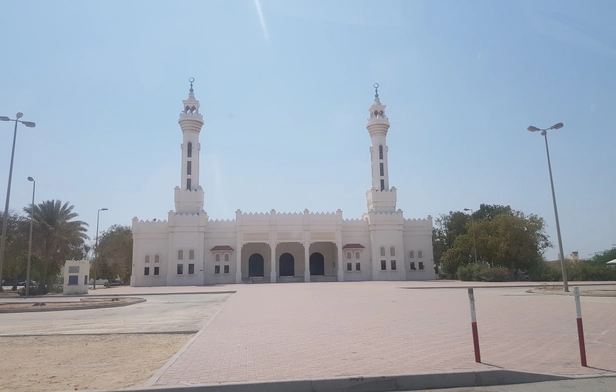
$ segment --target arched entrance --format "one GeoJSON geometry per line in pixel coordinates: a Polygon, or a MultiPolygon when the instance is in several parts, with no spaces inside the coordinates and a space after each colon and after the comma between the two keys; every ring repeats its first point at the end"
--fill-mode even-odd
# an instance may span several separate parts
{"type": "Polygon", "coordinates": [[[294,258],[292,254],[288,253],[284,253],[280,256],[279,261],[279,266],[280,276],[294,276],[294,258]]]}
{"type": "Polygon", "coordinates": [[[249,277],[264,277],[264,259],[262,255],[258,253],[255,253],[250,256],[249,261],[249,277]]]}
{"type": "Polygon", "coordinates": [[[321,253],[317,252],[310,254],[309,265],[310,271],[310,275],[324,275],[325,268],[324,267],[324,257],[321,253]]]}

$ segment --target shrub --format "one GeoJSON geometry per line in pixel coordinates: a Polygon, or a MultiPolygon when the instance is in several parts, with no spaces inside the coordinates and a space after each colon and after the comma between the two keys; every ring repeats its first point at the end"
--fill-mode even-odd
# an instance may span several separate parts
{"type": "Polygon", "coordinates": [[[531,267],[528,271],[531,281],[557,281],[562,280],[562,272],[560,266],[552,263],[548,263],[544,261],[539,261],[531,267]]]}
{"type": "Polygon", "coordinates": [[[458,267],[456,274],[458,278],[464,281],[480,281],[482,272],[488,269],[490,267],[486,264],[480,263],[472,263],[458,267]]]}
{"type": "Polygon", "coordinates": [[[507,268],[497,267],[490,267],[492,268],[487,268],[480,272],[480,278],[482,281],[497,282],[503,282],[509,280],[509,271],[507,268]]]}

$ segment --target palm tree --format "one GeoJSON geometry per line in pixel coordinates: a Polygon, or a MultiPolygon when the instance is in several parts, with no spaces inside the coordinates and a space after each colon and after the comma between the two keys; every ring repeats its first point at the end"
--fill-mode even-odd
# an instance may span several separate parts
{"type": "MultiPolygon", "coordinates": [[[[42,257],[42,263],[40,276],[39,293],[43,294],[49,291],[50,286],[65,260],[75,253],[76,249],[82,248],[87,237],[86,233],[88,224],[82,221],[74,220],[79,215],[73,211],[74,207],[67,202],[63,203],[59,200],[49,200],[33,206],[36,238],[33,242],[37,247],[38,252],[42,257]]],[[[31,207],[23,208],[29,215],[32,211],[31,207]]]]}

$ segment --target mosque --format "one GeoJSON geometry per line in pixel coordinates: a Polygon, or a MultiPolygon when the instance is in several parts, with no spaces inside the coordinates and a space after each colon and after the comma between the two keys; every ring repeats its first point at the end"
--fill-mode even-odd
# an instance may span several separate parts
{"type": "Polygon", "coordinates": [[[422,219],[406,219],[401,209],[396,209],[397,189],[390,185],[388,173],[388,149],[386,138],[390,125],[385,109],[379,98],[377,84],[366,127],[370,136],[371,188],[366,192],[367,210],[360,218],[345,219],[341,209],[327,213],[310,212],[282,213],[274,210],[264,213],[248,213],[237,209],[234,220],[211,220],[204,209],[204,192],[199,183],[200,155],[199,134],[204,123],[199,102],[195,97],[192,77],[190,89],[178,122],[182,132],[180,185],[174,188],[175,209],[168,212],[168,219],[163,221],[146,221],[132,218],[133,260],[131,286],[169,286],[250,283],[317,282],[388,280],[395,281],[435,279],[432,243],[432,216],[422,219]]]}

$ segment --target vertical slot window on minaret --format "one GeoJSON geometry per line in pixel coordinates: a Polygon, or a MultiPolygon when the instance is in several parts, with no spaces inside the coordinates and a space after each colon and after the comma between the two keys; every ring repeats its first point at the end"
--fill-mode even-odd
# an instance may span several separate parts
{"type": "Polygon", "coordinates": [[[379,159],[383,159],[383,146],[381,145],[379,145],[379,159]]]}
{"type": "Polygon", "coordinates": [[[187,156],[188,158],[192,157],[192,144],[190,141],[187,145],[187,156]]]}
{"type": "Polygon", "coordinates": [[[384,164],[382,163],[380,163],[380,176],[384,176],[384,164]]]}
{"type": "Polygon", "coordinates": [[[385,189],[385,183],[384,179],[381,179],[380,182],[381,187],[381,191],[384,191],[385,189]]]}
{"type": "Polygon", "coordinates": [[[191,180],[189,177],[187,180],[187,190],[191,190],[191,180]]]}
{"type": "Polygon", "coordinates": [[[192,163],[191,161],[187,161],[187,175],[191,175],[192,169],[191,171],[192,167],[192,163]]]}

